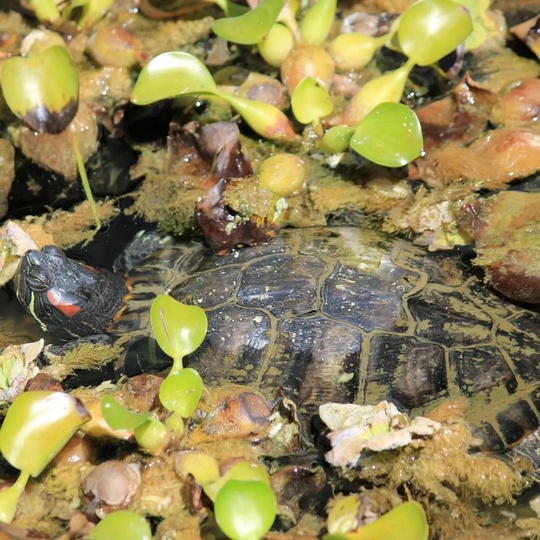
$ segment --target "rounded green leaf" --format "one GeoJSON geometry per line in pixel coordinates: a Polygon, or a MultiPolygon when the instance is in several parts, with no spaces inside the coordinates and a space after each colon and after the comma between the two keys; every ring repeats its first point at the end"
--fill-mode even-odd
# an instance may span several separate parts
{"type": "Polygon", "coordinates": [[[63,46],[55,45],[27,58],[15,57],[6,59],[3,64],[1,81],[3,94],[8,106],[17,117],[23,120],[33,129],[39,132],[58,133],[64,130],[75,116],[78,108],[79,85],[77,69],[68,51],[63,46]]]}
{"type": "Polygon", "coordinates": [[[267,36],[258,43],[258,50],[263,59],[269,64],[274,67],[280,67],[287,56],[294,46],[294,38],[292,33],[288,27],[281,23],[275,23],[271,28],[267,36]]]}
{"type": "Polygon", "coordinates": [[[308,76],[303,79],[296,87],[292,95],[291,104],[292,110],[295,117],[302,124],[318,123],[321,118],[327,116],[333,112],[333,102],[326,88],[317,81],[314,77],[308,76]]]}
{"type": "Polygon", "coordinates": [[[284,4],[284,0],[263,0],[260,5],[244,14],[237,17],[228,17],[216,20],[213,25],[212,29],[215,34],[229,41],[240,44],[247,45],[257,44],[267,35],[275,22],[284,4]]]}
{"type": "Polygon", "coordinates": [[[196,350],[202,343],[206,335],[208,323],[206,314],[201,307],[184,304],[167,295],[160,295],[153,301],[150,312],[150,318],[153,333],[161,349],[175,360],[181,359],[196,350]]]}
{"type": "Polygon", "coordinates": [[[134,429],[152,417],[152,412],[144,413],[136,413],[128,410],[119,403],[111,396],[104,396],[101,400],[101,410],[104,418],[108,425],[113,429],[134,429]]]}
{"type": "Polygon", "coordinates": [[[345,538],[352,540],[377,540],[395,538],[398,530],[400,540],[427,540],[429,535],[429,528],[423,507],[418,503],[414,501],[409,501],[398,506],[386,513],[371,524],[360,527],[355,531],[344,534],[345,538]]]}
{"type": "Polygon", "coordinates": [[[157,449],[164,449],[164,447],[167,443],[169,438],[169,431],[163,423],[153,418],[150,418],[138,426],[134,430],[134,435],[136,440],[140,447],[150,451],[151,452],[157,449]]]}
{"type": "Polygon", "coordinates": [[[466,7],[452,0],[420,0],[409,8],[399,19],[398,34],[399,43],[402,50],[416,65],[425,66],[436,62],[457,48],[473,30],[472,22],[466,7]]]}
{"type": "Polygon", "coordinates": [[[138,105],[146,105],[160,100],[188,94],[195,94],[215,91],[216,85],[210,73],[204,63],[191,54],[178,51],[174,51],[161,54],[152,59],[142,70],[135,84],[131,97],[131,102],[138,105]]]}
{"type": "Polygon", "coordinates": [[[203,388],[203,383],[201,377],[197,371],[191,368],[184,368],[177,372],[170,373],[161,384],[159,391],[159,397],[161,402],[165,408],[178,414],[184,418],[190,417],[194,412],[199,402],[203,388]]]}
{"type": "Polygon", "coordinates": [[[17,396],[9,408],[0,430],[0,450],[5,459],[13,466],[35,477],[39,475],[52,459],[64,446],[71,437],[90,417],[88,412],[77,399],[70,395],[62,392],[38,391],[30,391],[17,396]]]}
{"type": "Polygon", "coordinates": [[[320,147],[323,152],[333,153],[346,151],[349,147],[350,141],[355,130],[355,128],[350,126],[338,125],[330,128],[324,135],[321,141],[320,147]]]}
{"type": "Polygon", "coordinates": [[[267,483],[258,481],[249,481],[229,480],[219,491],[214,504],[214,510],[217,523],[221,530],[232,540],[252,540],[262,538],[265,533],[269,531],[276,517],[277,504],[274,492],[267,483]]]}
{"type": "Polygon", "coordinates": [[[334,22],[337,3],[337,0],[318,0],[314,6],[309,9],[300,24],[300,31],[303,39],[307,44],[319,45],[323,44],[327,38],[334,22]]]}
{"type": "Polygon", "coordinates": [[[106,515],[90,532],[85,538],[89,540],[102,540],[121,539],[123,538],[133,540],[151,540],[152,536],[151,529],[149,524],[144,517],[133,511],[127,510],[119,510],[106,515]]]}
{"type": "Polygon", "coordinates": [[[415,113],[405,105],[398,103],[383,103],[374,108],[364,119],[356,129],[350,141],[350,147],[361,155],[373,162],[388,167],[397,167],[405,165],[419,156],[423,148],[423,141],[420,123],[415,113]]]}
{"type": "Polygon", "coordinates": [[[52,0],[29,0],[29,5],[34,11],[36,17],[41,21],[54,21],[60,17],[60,13],[57,4],[52,0]]]}

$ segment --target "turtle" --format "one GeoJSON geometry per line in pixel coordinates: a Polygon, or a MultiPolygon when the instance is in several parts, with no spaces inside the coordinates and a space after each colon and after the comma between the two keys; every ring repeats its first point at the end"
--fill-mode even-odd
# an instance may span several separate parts
{"type": "MultiPolygon", "coordinates": [[[[267,244],[238,249],[222,257],[211,253],[203,241],[164,242],[124,276],[69,260],[61,250],[50,246],[26,254],[21,261],[15,283],[19,300],[44,328],[66,338],[107,331],[114,339],[130,335],[150,342],[149,307],[156,295],[166,292],[181,302],[202,306],[209,319],[208,333],[201,347],[185,359],[188,365],[197,369],[206,383],[232,382],[255,386],[268,393],[280,388],[303,410],[313,414],[322,402],[378,403],[386,398],[405,411],[424,411],[446,397],[468,400],[468,419],[485,448],[500,450],[512,446],[538,427],[540,411],[540,314],[537,308],[511,302],[489,287],[467,257],[448,252],[431,253],[409,240],[366,228],[344,226],[282,230],[278,238],[267,244]]],[[[140,370],[156,367],[145,352],[135,363],[140,370]]],[[[128,354],[114,365],[117,374],[129,372],[128,354]]]]}

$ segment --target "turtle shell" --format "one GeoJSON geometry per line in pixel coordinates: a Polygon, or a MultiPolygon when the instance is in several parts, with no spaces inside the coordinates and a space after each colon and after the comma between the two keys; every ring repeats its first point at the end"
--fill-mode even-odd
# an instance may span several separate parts
{"type": "Polygon", "coordinates": [[[387,398],[406,410],[425,408],[443,398],[464,398],[469,402],[468,417],[487,447],[496,449],[511,445],[538,427],[540,406],[540,316],[537,311],[508,301],[488,288],[465,261],[448,253],[431,254],[409,242],[366,229],[342,227],[282,230],[280,237],[268,245],[246,248],[222,257],[210,255],[202,244],[175,244],[154,253],[128,275],[130,291],[124,311],[112,329],[116,334],[148,329],[149,304],[156,295],[166,291],[179,301],[200,305],[208,314],[209,330],[202,347],[187,358],[187,364],[199,370],[205,382],[235,381],[268,390],[283,389],[302,407],[312,411],[322,402],[336,401],[374,404],[387,398]]]}

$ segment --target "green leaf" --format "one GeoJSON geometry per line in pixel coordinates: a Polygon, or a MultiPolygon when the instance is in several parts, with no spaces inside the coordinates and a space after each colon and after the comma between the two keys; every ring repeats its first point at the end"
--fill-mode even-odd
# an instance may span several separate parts
{"type": "Polygon", "coordinates": [[[415,113],[405,105],[397,103],[383,103],[374,108],[364,119],[356,129],[350,143],[351,148],[372,162],[389,167],[396,167],[403,166],[419,156],[423,147],[423,141],[420,123],[415,113]]]}
{"type": "Polygon", "coordinates": [[[385,514],[372,523],[358,528],[356,531],[347,533],[343,536],[349,540],[377,540],[395,538],[398,530],[400,540],[427,540],[429,535],[429,528],[424,510],[420,504],[413,501],[408,501],[396,507],[385,514]]]}
{"type": "Polygon", "coordinates": [[[36,16],[40,21],[53,21],[59,18],[60,14],[59,10],[54,0],[30,0],[29,3],[31,8],[33,9],[36,16]]]}
{"type": "Polygon", "coordinates": [[[103,519],[84,537],[89,540],[106,540],[128,538],[131,540],[151,540],[152,536],[151,529],[149,524],[144,517],[131,510],[120,510],[106,514],[103,519]]]}
{"type": "Polygon", "coordinates": [[[298,140],[298,136],[294,131],[286,115],[274,105],[259,101],[242,98],[237,96],[233,96],[224,92],[215,92],[215,94],[228,102],[232,107],[236,109],[249,126],[260,135],[268,139],[282,141],[294,141],[298,140]]]}
{"type": "Polygon", "coordinates": [[[349,125],[356,125],[360,123],[366,115],[378,105],[387,102],[399,102],[402,96],[407,79],[414,65],[410,60],[403,65],[395,70],[389,71],[378,77],[373,78],[363,85],[350,101],[343,115],[343,122],[349,125]]]}
{"type": "Polygon", "coordinates": [[[161,402],[165,408],[178,414],[184,418],[189,418],[194,412],[199,402],[203,388],[203,383],[201,377],[197,371],[191,368],[184,368],[177,372],[170,373],[161,384],[159,391],[159,397],[161,402]]]}
{"type": "Polygon", "coordinates": [[[268,33],[275,22],[284,4],[284,0],[263,0],[260,5],[246,13],[237,17],[228,17],[216,20],[213,25],[212,29],[215,34],[231,42],[246,45],[258,44],[268,33]]]}
{"type": "Polygon", "coordinates": [[[414,4],[400,17],[397,35],[401,49],[416,65],[425,66],[436,62],[457,48],[473,30],[473,25],[467,9],[462,5],[452,0],[421,0],[414,4]]]}
{"type": "Polygon", "coordinates": [[[33,129],[39,132],[58,133],[64,130],[75,116],[78,108],[79,83],[77,69],[68,51],[63,46],[55,45],[27,58],[15,57],[6,59],[3,64],[1,81],[3,94],[8,106],[15,115],[26,122],[33,129]]]}
{"type": "Polygon", "coordinates": [[[325,87],[319,83],[315,78],[308,76],[303,79],[294,90],[291,102],[292,111],[297,120],[303,124],[318,123],[321,118],[329,115],[333,110],[333,103],[329,94],[325,87]]]}
{"type": "Polygon", "coordinates": [[[274,492],[267,483],[258,481],[249,481],[229,480],[221,489],[218,494],[214,506],[214,511],[217,523],[221,530],[232,540],[250,540],[262,538],[270,529],[276,517],[277,505],[274,492]]]}
{"type": "Polygon", "coordinates": [[[142,70],[135,84],[131,97],[131,102],[138,105],[146,105],[160,100],[188,94],[213,93],[216,89],[216,85],[210,73],[204,64],[194,56],[188,53],[176,51],[161,54],[152,59],[142,70]]]}
{"type": "Polygon", "coordinates": [[[39,475],[52,459],[63,447],[80,426],[90,419],[89,413],[76,398],[62,392],[38,391],[29,391],[18,396],[9,408],[0,430],[0,450],[5,459],[13,466],[35,477],[39,475]]]}
{"type": "Polygon", "coordinates": [[[320,147],[323,152],[335,153],[336,152],[345,152],[349,147],[351,138],[356,128],[342,125],[338,125],[331,128],[325,133],[321,141],[320,147]]]}
{"type": "Polygon", "coordinates": [[[300,24],[301,36],[306,43],[316,45],[320,45],[324,43],[328,36],[334,22],[337,0],[318,0],[316,4],[308,10],[300,24]]]}
{"type": "Polygon", "coordinates": [[[201,345],[206,335],[208,323],[206,314],[201,307],[184,304],[167,295],[159,295],[152,303],[150,315],[152,330],[160,348],[176,361],[193,352],[201,345]]]}
{"type": "Polygon", "coordinates": [[[137,413],[130,411],[119,403],[111,396],[104,396],[101,400],[101,410],[104,418],[108,425],[113,429],[134,429],[142,424],[152,417],[152,413],[137,413]]]}

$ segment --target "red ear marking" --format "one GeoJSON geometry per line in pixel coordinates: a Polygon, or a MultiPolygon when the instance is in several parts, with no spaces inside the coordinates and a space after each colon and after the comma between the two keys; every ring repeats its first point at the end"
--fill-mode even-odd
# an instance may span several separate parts
{"type": "Polygon", "coordinates": [[[52,306],[53,306],[62,312],[66,317],[71,318],[79,312],[81,308],[78,306],[73,304],[69,304],[61,303],[59,298],[56,295],[54,290],[49,290],[47,293],[47,297],[52,306]]]}

